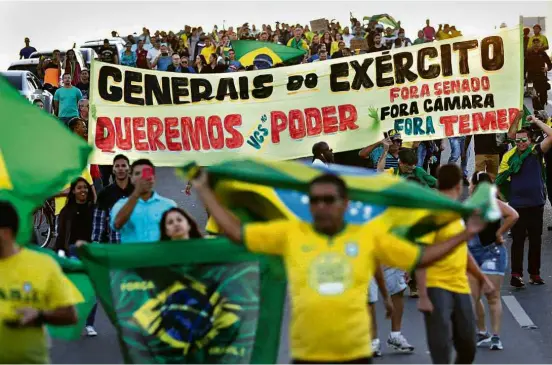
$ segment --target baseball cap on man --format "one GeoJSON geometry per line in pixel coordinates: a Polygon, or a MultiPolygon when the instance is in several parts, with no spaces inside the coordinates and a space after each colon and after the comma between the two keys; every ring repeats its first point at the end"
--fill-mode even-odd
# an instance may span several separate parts
{"type": "Polygon", "coordinates": [[[401,135],[397,130],[393,129],[392,129],[388,131],[388,135],[391,140],[402,140],[402,136],[401,135]]]}

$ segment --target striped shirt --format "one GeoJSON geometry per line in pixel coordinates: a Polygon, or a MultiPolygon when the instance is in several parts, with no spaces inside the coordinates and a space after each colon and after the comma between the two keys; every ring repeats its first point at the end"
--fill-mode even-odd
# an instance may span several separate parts
{"type": "MultiPolygon", "coordinates": [[[[370,159],[375,169],[377,165],[380,158],[383,153],[383,146],[379,146],[372,151],[370,155],[370,159]]],[[[386,158],[385,169],[395,168],[398,167],[399,163],[398,162],[398,158],[396,158],[391,154],[388,151],[386,158]]]]}

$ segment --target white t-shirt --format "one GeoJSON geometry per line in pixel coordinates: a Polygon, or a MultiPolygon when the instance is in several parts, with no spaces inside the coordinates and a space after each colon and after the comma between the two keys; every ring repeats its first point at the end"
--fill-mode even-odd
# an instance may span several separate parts
{"type": "Polygon", "coordinates": [[[350,46],[350,41],[355,37],[351,34],[347,35],[343,34],[342,37],[345,44],[346,48],[349,48],[350,46]]]}
{"type": "Polygon", "coordinates": [[[324,162],[319,159],[315,159],[312,163],[312,166],[326,166],[328,165],[324,163],[324,162]]]}
{"type": "MultiPolygon", "coordinates": [[[[160,54],[160,50],[159,50],[155,48],[150,48],[152,49],[148,50],[147,58],[151,64],[156,57],[160,54]]],[[[153,68],[153,69],[157,69],[157,66],[153,68]]]]}

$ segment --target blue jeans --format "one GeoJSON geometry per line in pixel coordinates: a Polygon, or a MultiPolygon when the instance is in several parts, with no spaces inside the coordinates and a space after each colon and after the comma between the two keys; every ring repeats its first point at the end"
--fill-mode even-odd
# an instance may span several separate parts
{"type": "MultiPolygon", "coordinates": [[[[97,309],[97,302],[93,307],[86,321],[86,326],[93,326],[95,321],[95,317],[97,309]]],[[[76,245],[70,245],[69,248],[69,256],[75,258],[77,258],[76,245]]]]}
{"type": "Polygon", "coordinates": [[[483,246],[480,241],[477,235],[469,241],[468,246],[470,252],[481,269],[484,274],[491,275],[499,275],[504,276],[507,268],[508,257],[506,248],[501,244],[494,243],[486,246],[483,246]]]}
{"type": "MultiPolygon", "coordinates": [[[[448,138],[451,147],[451,151],[448,163],[457,163],[461,156],[462,150],[463,152],[466,137],[462,136],[463,137],[454,137],[448,138]]],[[[468,173],[467,172],[467,162],[469,154],[469,149],[466,153],[466,158],[461,160],[461,166],[463,174],[463,177],[467,177],[468,173]]]]}
{"type": "Polygon", "coordinates": [[[419,144],[417,151],[417,167],[423,168],[425,159],[428,153],[426,144],[424,144],[423,142],[419,144]]]}

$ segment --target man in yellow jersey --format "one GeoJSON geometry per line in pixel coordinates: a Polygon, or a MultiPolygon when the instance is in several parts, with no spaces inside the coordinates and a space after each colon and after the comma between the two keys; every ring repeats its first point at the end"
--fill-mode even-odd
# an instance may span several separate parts
{"type": "Polygon", "coordinates": [[[346,185],[342,179],[334,175],[323,175],[311,181],[309,190],[310,208],[314,223],[292,220],[280,220],[271,222],[242,225],[241,221],[220,204],[208,184],[207,174],[202,170],[192,182],[204,204],[224,234],[237,243],[243,242],[250,251],[268,254],[281,255],[285,262],[290,288],[292,306],[291,327],[291,350],[294,363],[371,363],[371,319],[366,307],[365,300],[369,284],[378,263],[409,270],[417,266],[424,267],[445,256],[463,242],[484,228],[485,224],[476,216],[470,218],[467,229],[445,242],[423,248],[388,234],[384,222],[362,226],[345,224],[344,217],[348,202],[346,185]]]}
{"type": "MultiPolygon", "coordinates": [[[[456,351],[456,364],[471,364],[474,360],[476,348],[476,334],[475,321],[470,293],[467,271],[481,282],[481,286],[489,290],[493,286],[479,268],[469,253],[466,241],[456,247],[451,254],[436,262],[425,270],[417,270],[416,277],[421,301],[429,299],[429,308],[420,308],[424,313],[428,346],[434,364],[449,364],[453,345],[456,351]]],[[[440,167],[438,171],[438,188],[440,192],[455,200],[459,199],[462,194],[462,172],[456,164],[448,164],[440,167]]],[[[458,219],[436,232],[421,240],[427,242],[430,248],[435,244],[457,236],[467,229],[462,219],[458,219]]]]}
{"type": "Polygon", "coordinates": [[[57,325],[71,325],[77,323],[77,316],[74,305],[83,299],[64,275],[58,265],[51,257],[19,246],[15,241],[19,225],[17,213],[10,203],[0,201],[0,363],[49,363],[48,348],[48,339],[44,328],[44,324],[57,325]]]}

